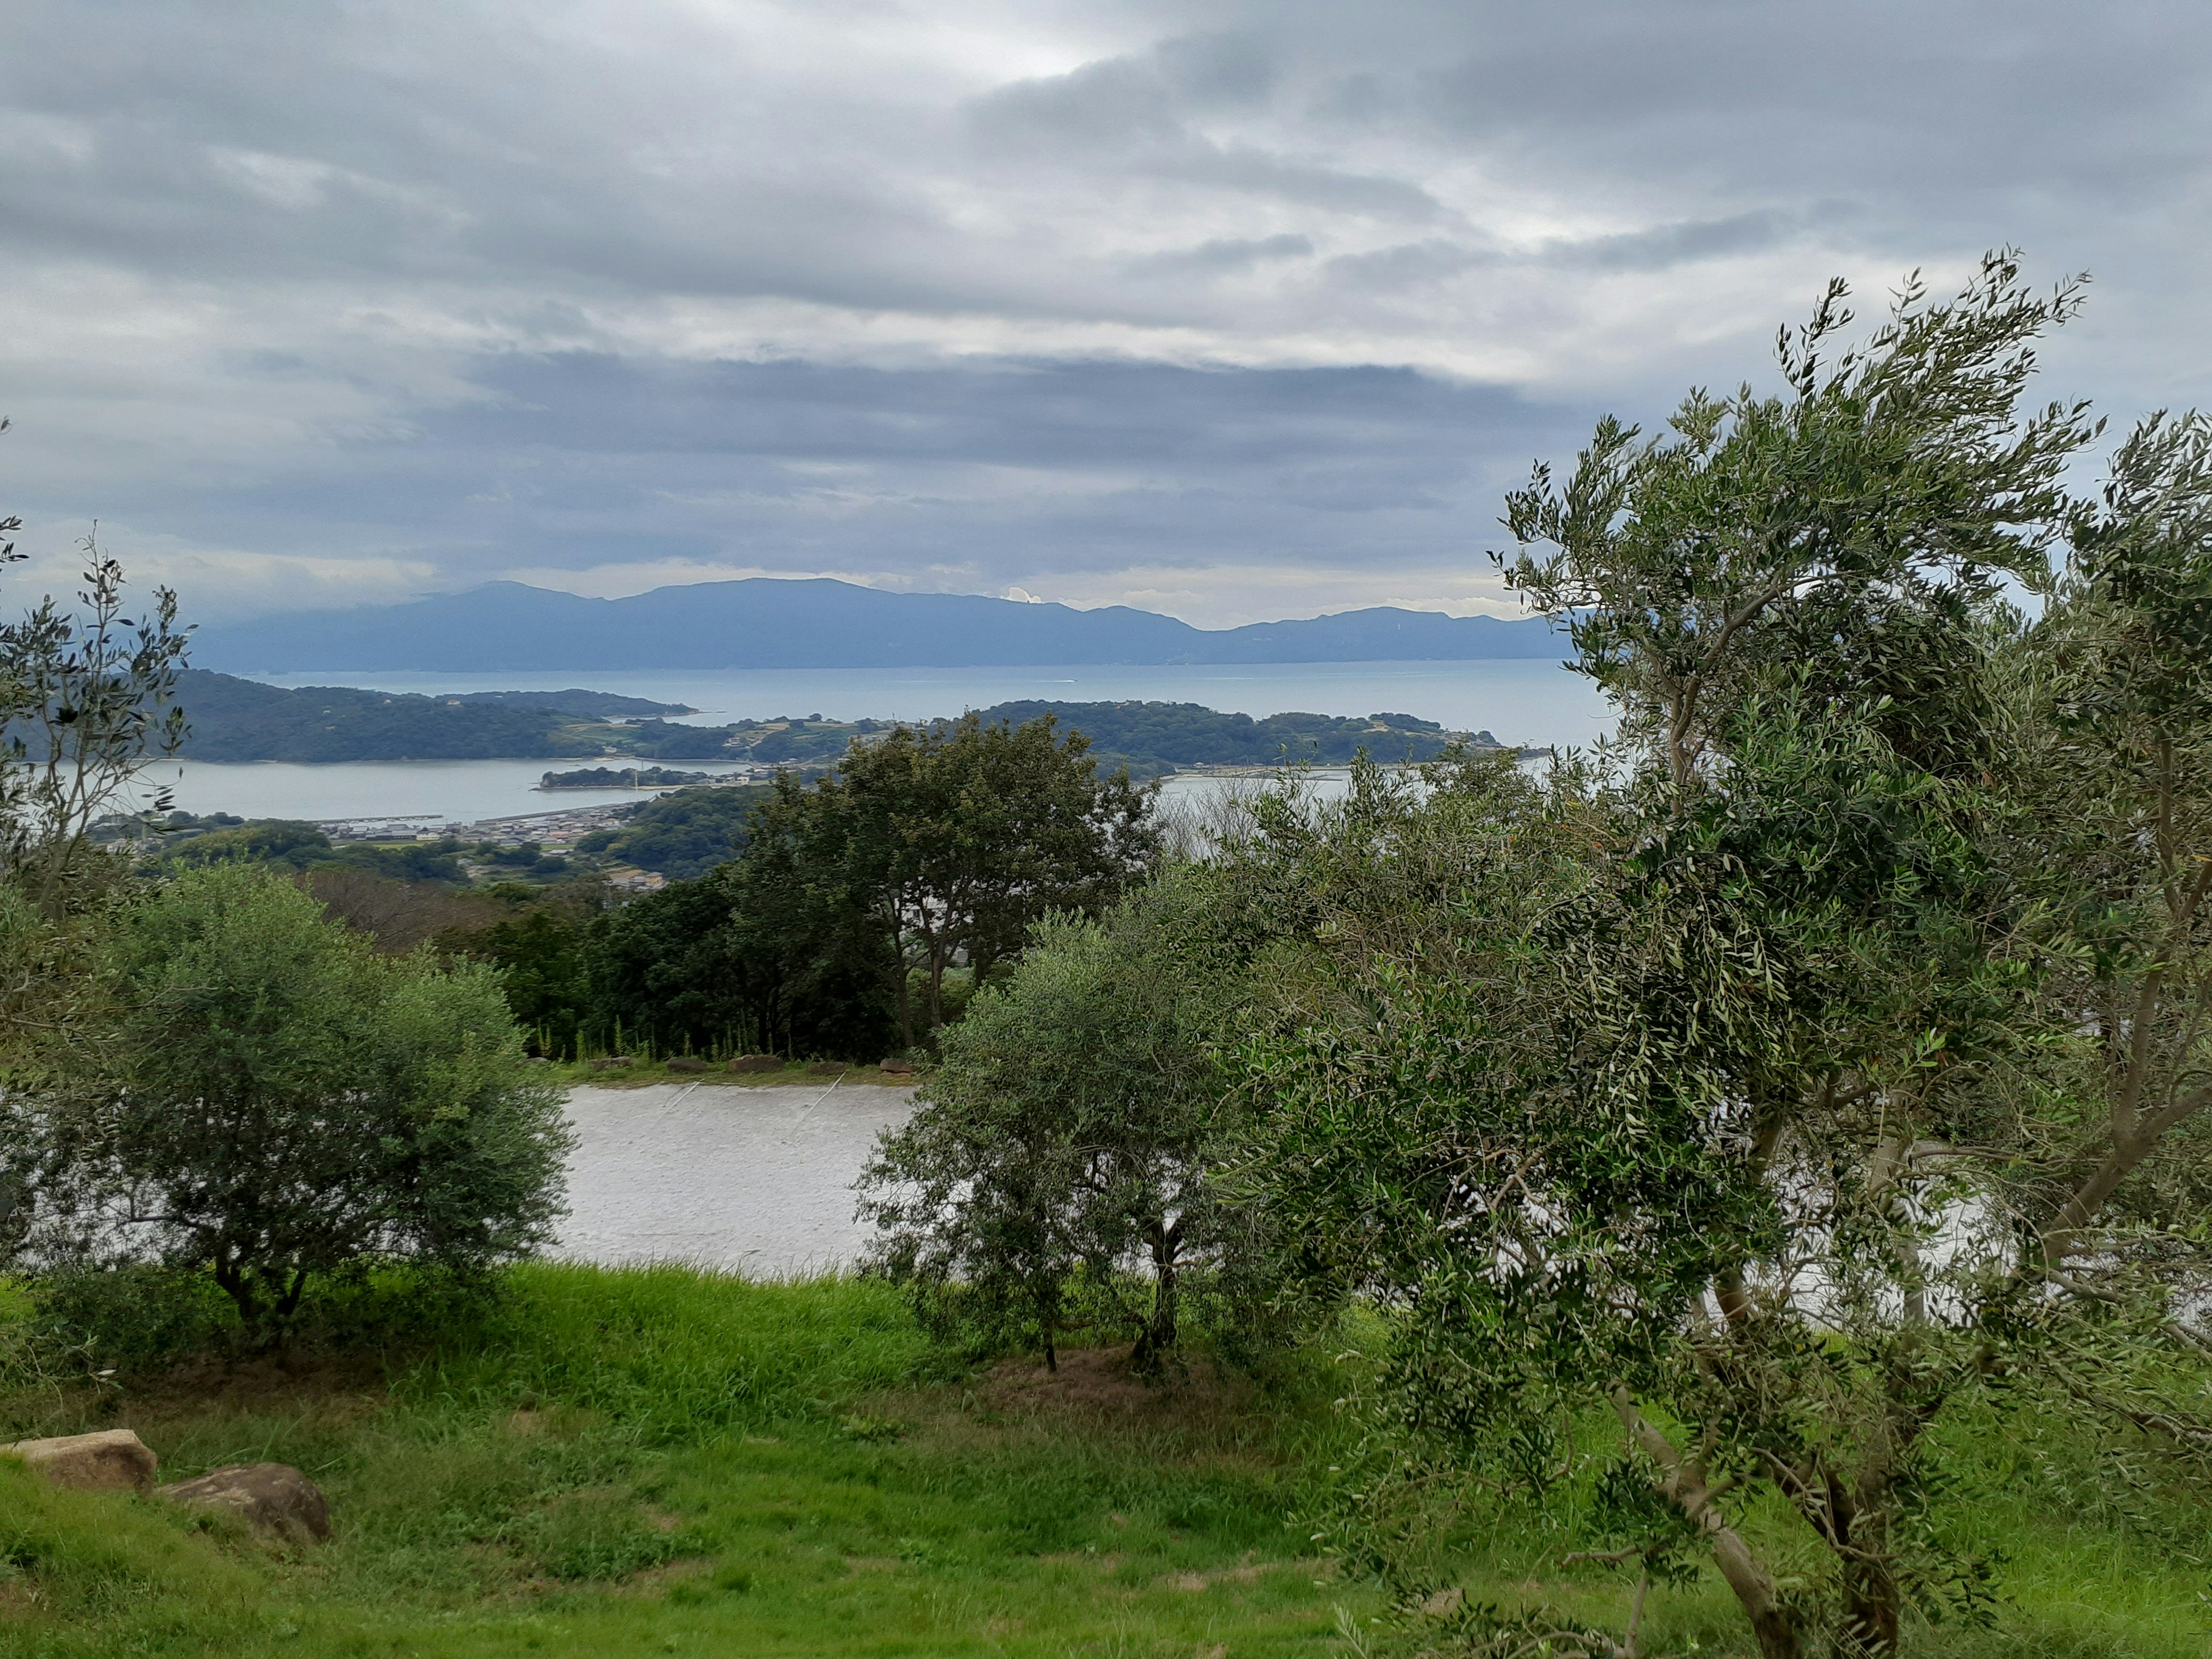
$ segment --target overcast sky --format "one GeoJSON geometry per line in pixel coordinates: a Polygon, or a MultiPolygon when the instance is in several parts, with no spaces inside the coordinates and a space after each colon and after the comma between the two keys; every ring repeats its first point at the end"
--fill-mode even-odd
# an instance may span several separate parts
{"type": "Polygon", "coordinates": [[[1,510],[22,514],[35,586],[93,518],[133,569],[175,582],[198,617],[387,599],[505,576],[600,595],[735,574],[835,574],[880,586],[1132,603],[1212,626],[1379,604],[1510,611],[1486,568],[1502,491],[1539,455],[1566,459],[1598,412],[1658,416],[1691,385],[1768,376],[1771,339],[1832,273],[1851,277],[1870,312],[1909,266],[1951,281],[1990,244],[2020,243],[2038,278],[2093,272],[2090,312],[2049,354],[2049,393],[2089,394],[2117,413],[2205,400],[2212,11],[2201,4],[1794,3],[1794,0],[1170,3],[373,0],[13,0],[0,10],[1,510]]]}

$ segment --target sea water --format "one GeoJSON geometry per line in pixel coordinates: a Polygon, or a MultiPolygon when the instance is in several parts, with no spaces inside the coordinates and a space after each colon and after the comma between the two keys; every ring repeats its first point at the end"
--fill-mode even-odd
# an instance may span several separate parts
{"type": "MultiPolygon", "coordinates": [[[[479,675],[368,674],[269,676],[269,683],[290,685],[342,684],[387,692],[590,689],[693,707],[689,723],[715,724],[781,715],[928,720],[1014,700],[1178,702],[1260,717],[1288,711],[1330,714],[1407,714],[1458,730],[1486,730],[1509,744],[1585,745],[1610,728],[1607,705],[1589,681],[1547,659],[1486,659],[1464,662],[1059,666],[1030,668],[514,672],[479,675]]],[[[168,763],[150,769],[147,781],[170,787],[177,806],[197,812],[228,811],[242,817],[332,819],[375,815],[439,817],[457,822],[639,799],[638,791],[538,791],[542,773],[591,763],[541,759],[341,763],[331,764],[168,763]]],[[[712,762],[661,762],[683,770],[720,771],[712,762]]]]}

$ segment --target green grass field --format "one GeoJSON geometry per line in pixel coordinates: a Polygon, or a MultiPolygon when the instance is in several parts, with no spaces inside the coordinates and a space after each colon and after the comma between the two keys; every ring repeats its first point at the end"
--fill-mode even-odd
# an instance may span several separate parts
{"type": "MultiPolygon", "coordinates": [[[[407,1358],[199,1369],[124,1391],[32,1390],[12,1401],[10,1433],[135,1427],[178,1480],[227,1462],[272,1459],[302,1467],[331,1496],[337,1536],[329,1546],[288,1558],[234,1532],[194,1525],[157,1500],[51,1492],[0,1459],[0,1655],[536,1656],[1176,1656],[1182,1659],[1414,1651],[1425,1638],[1384,1624],[1382,1593],[1336,1574],[1294,1516],[1343,1442],[1329,1361],[1306,1359],[1267,1386],[1206,1366],[1161,1389],[1128,1377],[1112,1350],[1078,1352],[1054,1377],[1026,1360],[970,1369],[932,1351],[890,1291],[850,1280],[767,1286],[673,1269],[617,1272],[538,1266],[519,1272],[499,1306],[407,1358]]],[[[2207,1573],[2187,1534],[2069,1505],[2018,1474],[2015,1498],[1975,1516],[2008,1556],[1994,1628],[1917,1630],[1913,1651],[1952,1656],[2197,1656],[2212,1651],[2207,1573]]],[[[1559,1569],[1557,1518],[1509,1508],[1475,1520],[1456,1569],[1470,1596],[1620,1629],[1630,1587],[1604,1568],[1559,1569]]],[[[1745,1650],[1731,1604],[1713,1580],[1655,1595],[1644,1652],[1734,1656],[1745,1650]]]]}

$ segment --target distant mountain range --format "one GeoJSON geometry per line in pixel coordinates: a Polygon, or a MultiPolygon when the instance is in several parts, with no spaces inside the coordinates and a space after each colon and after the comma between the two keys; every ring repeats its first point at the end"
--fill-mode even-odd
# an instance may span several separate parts
{"type": "Polygon", "coordinates": [[[419,671],[448,672],[576,670],[912,667],[1280,663],[1565,657],[1567,642],[1542,619],[1510,621],[1383,607],[1222,630],[1203,630],[1171,617],[1120,605],[1090,611],[976,596],[884,592],[830,580],[757,579],[665,587],[617,600],[589,599],[507,581],[392,606],[280,615],[199,629],[191,657],[196,666],[238,673],[419,671]]]}

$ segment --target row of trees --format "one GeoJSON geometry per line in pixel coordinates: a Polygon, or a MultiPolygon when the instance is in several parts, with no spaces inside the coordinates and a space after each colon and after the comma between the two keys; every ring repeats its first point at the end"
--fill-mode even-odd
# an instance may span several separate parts
{"type": "Polygon", "coordinates": [[[1126,1316],[1142,1351],[1171,1340],[1177,1285],[1227,1273],[1285,1320],[1360,1304],[1381,1316],[1373,1457],[1352,1484],[1377,1559],[1415,1559],[1454,1481],[1584,1486],[1602,1553],[1660,1578],[1709,1562],[1731,1589],[1765,1659],[1894,1654],[1911,1612],[1932,1620],[1985,1609],[1995,1569],[1960,1528],[1944,1425],[1974,1410],[2048,1413],[2081,1437],[2124,1431],[2202,1479],[2212,1188],[2212,422],[2154,416],[2118,444],[2097,495],[2067,488],[2100,428],[2079,404],[2023,409],[2039,339],[2073,315],[2076,290],[2032,293],[1996,255],[1954,301],[1908,287],[1865,345],[1846,349],[1840,285],[1782,350],[1783,393],[1692,394],[1656,438],[1607,421],[1560,486],[1543,471],[1509,503],[1510,582],[1571,629],[1580,662],[1621,710],[1620,740],[1538,779],[1505,760],[1462,757],[1414,782],[1364,769],[1340,802],[1279,792],[1097,924],[1048,927],[1004,988],[982,994],[870,1178],[882,1262],[946,1316],[1018,1323],[1049,1350],[1067,1293],[1111,1283],[1151,1289],[1126,1316]]]}

